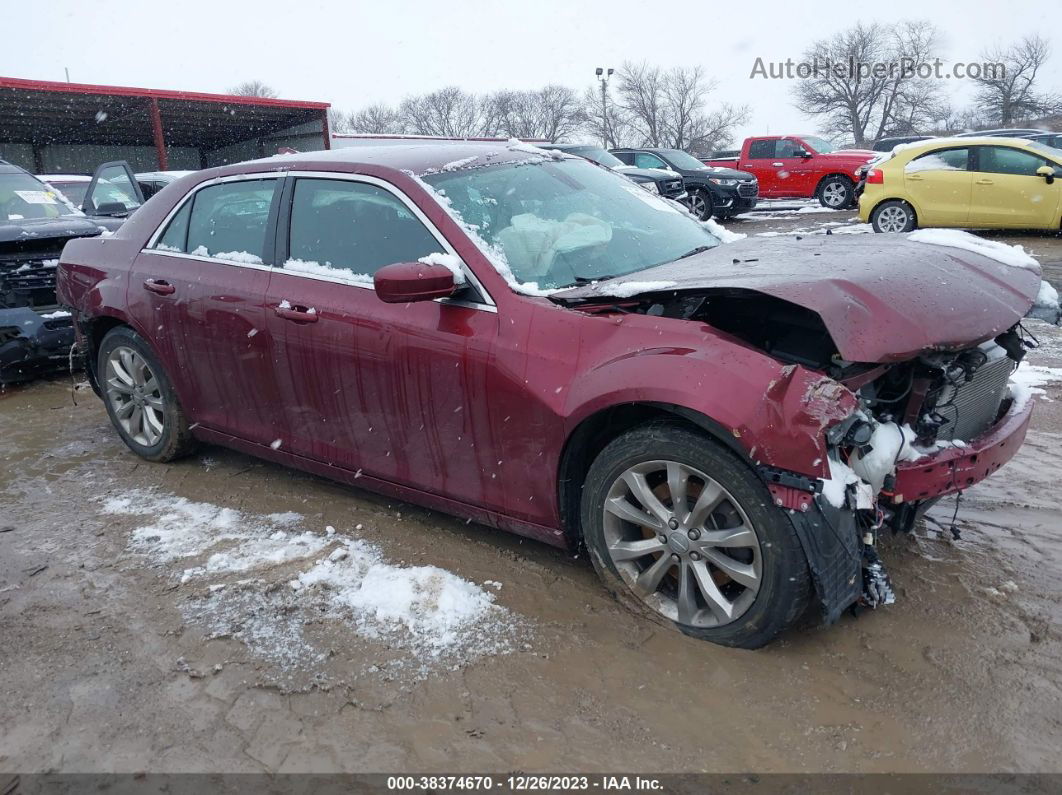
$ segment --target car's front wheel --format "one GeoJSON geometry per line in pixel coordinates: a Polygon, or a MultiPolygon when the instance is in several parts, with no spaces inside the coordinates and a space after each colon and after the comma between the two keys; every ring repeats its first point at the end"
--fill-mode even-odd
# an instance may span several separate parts
{"type": "Polygon", "coordinates": [[[843,209],[849,206],[852,201],[854,193],[854,185],[852,180],[842,175],[834,175],[825,179],[819,186],[817,192],[817,198],[822,206],[831,209],[843,209]]]}
{"type": "Polygon", "coordinates": [[[133,452],[150,461],[166,462],[190,453],[195,444],[186,418],[169,378],[154,352],[136,332],[126,326],[117,326],[105,335],[99,347],[97,363],[99,378],[108,415],[122,439],[133,452]]]}
{"type": "Polygon", "coordinates": [[[812,590],[805,557],[790,521],[775,507],[763,483],[734,454],[700,433],[672,424],[652,424],[629,431],[608,444],[595,459],[584,485],[581,517],[584,539],[596,570],[608,588],[627,606],[656,620],[669,622],[686,634],[724,645],[752,648],[763,646],[804,614],[812,590]]]}
{"type": "Polygon", "coordinates": [[[713,202],[711,194],[707,190],[701,189],[695,189],[689,193],[688,206],[691,212],[699,221],[705,221],[711,218],[714,210],[713,202]]]}
{"type": "Polygon", "coordinates": [[[895,233],[910,232],[916,226],[916,218],[912,207],[904,201],[898,200],[891,200],[880,203],[872,212],[870,218],[871,225],[875,232],[883,233],[890,232],[895,233]]]}

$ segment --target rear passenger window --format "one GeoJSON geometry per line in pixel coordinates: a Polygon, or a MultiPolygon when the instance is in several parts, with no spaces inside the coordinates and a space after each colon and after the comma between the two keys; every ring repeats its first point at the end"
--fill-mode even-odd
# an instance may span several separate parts
{"type": "Polygon", "coordinates": [[[192,203],[187,201],[179,212],[172,218],[166,230],[156,243],[155,248],[160,250],[183,253],[187,251],[187,239],[188,225],[192,203]]]}
{"type": "Polygon", "coordinates": [[[775,157],[777,140],[760,140],[754,141],[750,144],[749,155],[749,159],[770,159],[775,157]]]}
{"type": "Polygon", "coordinates": [[[373,275],[381,266],[401,262],[414,262],[433,253],[444,252],[443,247],[406,205],[387,190],[371,184],[344,180],[318,179],[298,179],[295,184],[290,223],[288,261],[283,265],[286,269],[371,284],[373,275]]]}
{"type": "MultiPolygon", "coordinates": [[[[270,207],[277,182],[274,178],[228,182],[204,188],[195,194],[187,224],[187,241],[182,250],[190,254],[247,263],[261,263],[264,252],[265,236],[270,207]]],[[[162,238],[167,238],[170,233],[169,228],[162,238]]],[[[174,225],[179,221],[179,214],[174,219],[174,225]]]]}
{"type": "Polygon", "coordinates": [[[910,161],[905,167],[905,173],[914,173],[926,171],[968,171],[969,150],[965,147],[956,149],[938,150],[924,154],[910,161]]]}

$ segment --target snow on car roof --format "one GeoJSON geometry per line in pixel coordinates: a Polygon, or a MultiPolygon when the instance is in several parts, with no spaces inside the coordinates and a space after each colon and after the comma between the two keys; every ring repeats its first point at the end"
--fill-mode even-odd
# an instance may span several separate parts
{"type": "Polygon", "coordinates": [[[91,182],[91,177],[83,175],[65,174],[47,174],[43,175],[36,175],[38,179],[48,182],[91,182]]]}

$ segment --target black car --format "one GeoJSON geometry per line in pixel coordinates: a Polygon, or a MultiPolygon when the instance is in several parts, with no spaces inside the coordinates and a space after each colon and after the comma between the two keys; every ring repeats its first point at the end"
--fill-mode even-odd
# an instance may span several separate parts
{"type": "Polygon", "coordinates": [[[104,231],[48,186],[21,168],[0,160],[0,385],[25,380],[50,369],[66,367],[74,336],[70,315],[58,307],[55,292],[56,267],[65,243],[72,238],[98,236],[104,231]]]}
{"type": "Polygon", "coordinates": [[[755,207],[758,195],[758,181],[754,175],[733,169],[713,167],[708,166],[682,150],[666,148],[621,148],[609,150],[624,163],[639,168],[656,168],[670,170],[682,176],[688,196],[686,202],[693,213],[702,221],[714,216],[722,220],[755,207]]]}
{"type": "Polygon", "coordinates": [[[891,152],[894,147],[898,145],[911,143],[925,140],[929,140],[933,136],[921,135],[908,135],[906,136],[900,136],[884,137],[875,141],[872,147],[873,151],[882,152],[891,152]]]}
{"type": "Polygon", "coordinates": [[[681,200],[686,198],[686,192],[682,178],[669,170],[663,170],[656,168],[638,168],[628,165],[604,148],[591,145],[575,144],[540,144],[539,148],[557,150],[579,156],[621,173],[650,190],[670,199],[681,200]]]}
{"type": "Polygon", "coordinates": [[[1054,132],[1056,133],[1043,133],[1033,136],[1029,136],[1030,140],[1038,141],[1048,146],[1059,149],[1062,149],[1062,133],[1054,132]]]}

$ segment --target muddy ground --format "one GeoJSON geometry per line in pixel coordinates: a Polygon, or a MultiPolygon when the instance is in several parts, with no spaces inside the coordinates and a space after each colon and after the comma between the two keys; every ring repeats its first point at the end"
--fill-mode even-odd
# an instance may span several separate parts
{"type": "MultiPolygon", "coordinates": [[[[145,464],[122,446],[96,397],[56,378],[0,394],[0,771],[576,771],[1059,771],[1062,767],[1062,500],[1062,384],[1047,385],[1025,447],[1008,467],[968,492],[958,510],[959,542],[930,523],[914,534],[887,539],[882,552],[900,596],[896,605],[824,628],[791,633],[765,651],[747,652],[715,647],[644,622],[619,607],[602,591],[588,562],[557,550],[213,447],[172,465],[145,464]],[[341,620],[287,587],[298,563],[261,567],[248,574],[182,580],[185,562],[163,560],[133,538],[149,519],[128,507],[174,497],[240,511],[245,519],[296,511],[303,531],[365,540],[396,566],[434,564],[493,592],[496,606],[481,635],[443,655],[341,620]]],[[[1035,325],[1046,345],[1031,358],[1038,365],[1062,366],[1062,332],[1035,325]]],[[[938,522],[950,524],[953,501],[934,510],[938,522]]],[[[732,226],[751,233],[760,221],[738,221],[732,226]]]]}

